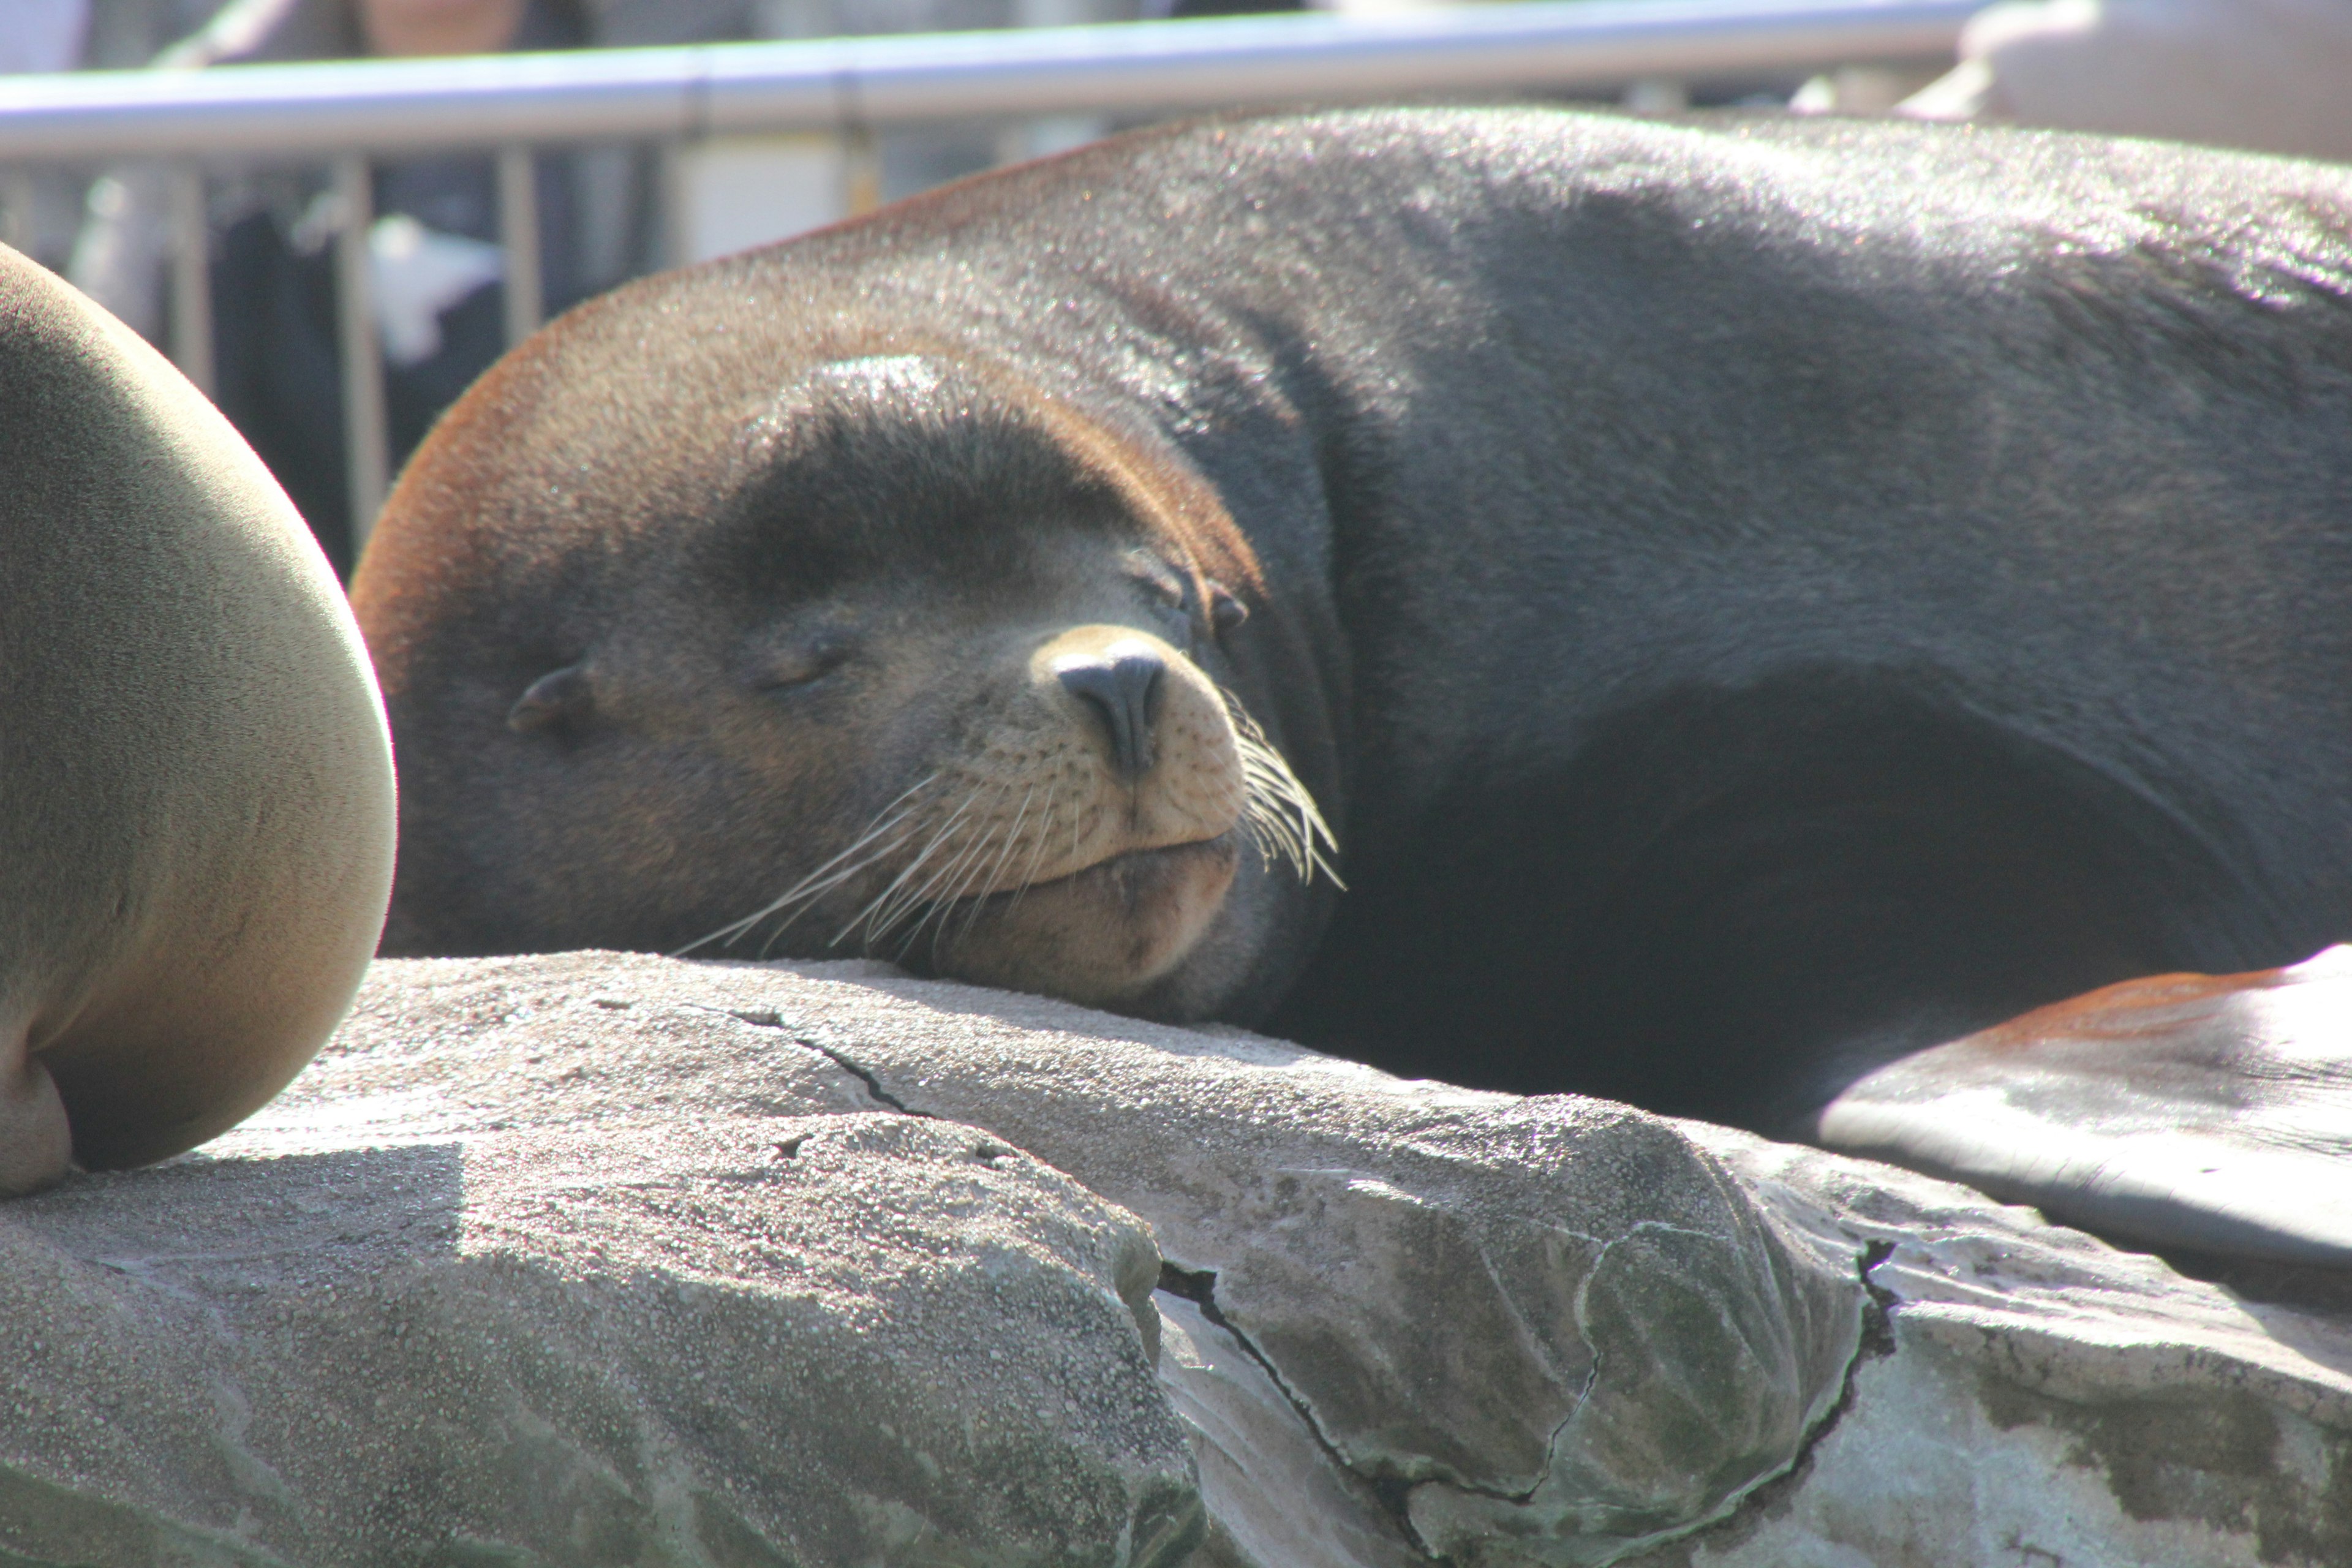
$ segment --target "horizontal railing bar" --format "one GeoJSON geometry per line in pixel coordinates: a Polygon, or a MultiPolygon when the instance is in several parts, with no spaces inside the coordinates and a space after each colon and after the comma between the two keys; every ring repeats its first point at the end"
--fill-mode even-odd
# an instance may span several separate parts
{"type": "Polygon", "coordinates": [[[153,155],[301,159],[480,145],[670,139],[725,132],[814,130],[933,119],[1085,111],[1162,112],[1266,101],[1356,100],[1404,94],[1506,89],[1605,89],[1644,77],[1708,81],[1846,64],[1949,58],[1974,0],[1532,0],[1353,18],[1325,14],[678,47],[0,78],[0,161],[77,161],[153,155]]]}

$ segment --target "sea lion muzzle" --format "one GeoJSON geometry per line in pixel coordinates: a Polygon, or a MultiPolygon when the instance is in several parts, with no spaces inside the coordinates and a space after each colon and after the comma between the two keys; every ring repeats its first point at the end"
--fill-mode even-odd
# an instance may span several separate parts
{"type": "Polygon", "coordinates": [[[1058,652],[1050,664],[1056,681],[1086,710],[1108,743],[1112,772],[1129,785],[1151,767],[1156,752],[1154,732],[1165,688],[1166,665],[1158,654],[1137,641],[1124,638],[1098,653],[1058,652]]]}

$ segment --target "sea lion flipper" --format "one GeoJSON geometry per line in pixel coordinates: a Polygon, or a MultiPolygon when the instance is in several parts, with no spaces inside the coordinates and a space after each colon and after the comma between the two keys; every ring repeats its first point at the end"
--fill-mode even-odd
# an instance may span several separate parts
{"type": "Polygon", "coordinates": [[[48,1070],[26,1054],[21,1031],[0,1053],[0,1197],[16,1196],[49,1184],[66,1173],[71,1158],[71,1133],[63,1102],[48,1070]]]}
{"type": "Polygon", "coordinates": [[[2294,968],[2222,976],[2175,974],[2126,983],[2030,1013],[1998,1027],[1907,1056],[1856,1081],[1823,1110],[1819,1136],[1829,1146],[1967,1182],[2005,1200],[2035,1205],[2057,1219],[2168,1248],[2335,1267],[2352,1266],[2352,949],[2336,947],[2294,968]]]}

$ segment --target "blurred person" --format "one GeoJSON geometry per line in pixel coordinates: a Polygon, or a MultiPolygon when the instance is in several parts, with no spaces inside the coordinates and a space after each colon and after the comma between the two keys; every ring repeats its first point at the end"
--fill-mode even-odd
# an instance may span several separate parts
{"type": "Polygon", "coordinates": [[[1958,68],[1898,104],[1896,112],[1927,118],[1999,120],[2021,124],[2142,136],[2339,161],[2352,161],[2352,0],[2031,0],[1997,5],[1974,16],[1963,31],[1958,68]]]}
{"type": "MultiPolygon", "coordinates": [[[[219,241],[212,274],[215,401],[278,477],[341,575],[353,565],[334,278],[340,212],[322,169],[274,169],[215,184],[210,206],[219,241]]],[[[368,244],[374,309],[383,354],[390,445],[395,465],[411,451],[440,412],[505,350],[502,249],[499,245],[495,163],[488,153],[376,162],[368,244]]],[[[750,7],[724,0],[234,0],[205,26],[155,58],[158,68],[194,69],[246,63],[563,49],[595,44],[685,42],[744,36],[750,7]]],[[[536,167],[542,300],[551,314],[659,263],[652,163],[641,149],[609,147],[541,154],[536,167]]],[[[72,281],[152,340],[165,335],[164,271],[170,241],[168,192],[159,169],[119,170],[92,188],[89,215],[68,269],[72,281]]]]}
{"type": "Polygon", "coordinates": [[[147,65],[163,47],[203,26],[220,7],[224,0],[0,0],[0,75],[133,68],[147,65]]]}
{"type": "MultiPolygon", "coordinates": [[[[0,0],[0,76],[66,71],[79,65],[89,22],[89,0],[0,0]]],[[[0,167],[0,238],[47,265],[55,266],[58,254],[57,213],[77,195],[79,184],[68,172],[54,169],[0,167]]]]}
{"type": "Polygon", "coordinates": [[[71,68],[79,63],[89,18],[89,0],[0,0],[0,75],[58,71],[71,68]]]}
{"type": "MultiPolygon", "coordinates": [[[[122,68],[146,66],[162,47],[205,24],[223,0],[0,0],[0,75],[122,68]]],[[[63,270],[80,226],[90,178],[89,170],[47,163],[0,169],[0,202],[5,208],[0,237],[52,269],[63,270]]]]}

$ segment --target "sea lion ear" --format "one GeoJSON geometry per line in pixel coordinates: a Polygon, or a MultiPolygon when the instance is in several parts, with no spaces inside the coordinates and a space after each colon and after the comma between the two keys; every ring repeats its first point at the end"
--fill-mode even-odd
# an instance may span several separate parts
{"type": "Polygon", "coordinates": [[[1213,630],[1221,634],[1237,627],[1247,620],[1248,607],[1223,584],[1213,579],[1206,579],[1209,618],[1213,630]]]}
{"type": "Polygon", "coordinates": [[[530,733],[559,727],[585,717],[593,704],[593,695],[584,668],[578,664],[563,667],[531,682],[507,714],[507,727],[520,733],[530,733]]]}

